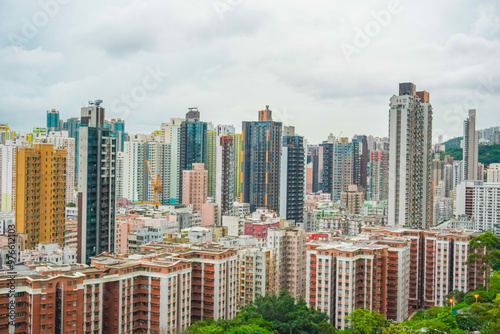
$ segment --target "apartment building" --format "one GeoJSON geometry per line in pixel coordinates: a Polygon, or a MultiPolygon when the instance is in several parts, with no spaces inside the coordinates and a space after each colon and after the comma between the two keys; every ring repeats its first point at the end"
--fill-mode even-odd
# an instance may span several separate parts
{"type": "Polygon", "coordinates": [[[273,250],[262,248],[251,247],[238,250],[238,262],[239,268],[238,281],[239,297],[238,302],[240,308],[254,301],[259,297],[272,295],[278,291],[275,290],[276,268],[276,254],[273,250]]]}
{"type": "Polygon", "coordinates": [[[54,148],[52,144],[37,144],[32,148],[17,148],[16,157],[16,206],[15,210],[16,220],[16,231],[20,233],[26,233],[28,237],[27,249],[35,249],[39,243],[56,243],[63,247],[64,243],[65,209],[66,192],[66,151],[54,148]]]}
{"type": "Polygon", "coordinates": [[[344,329],[347,325],[346,318],[353,311],[360,308],[370,309],[384,315],[389,319],[399,322],[405,320],[408,316],[410,257],[410,241],[403,238],[388,237],[378,240],[368,241],[334,242],[312,242],[307,245],[307,275],[308,279],[306,298],[309,307],[318,309],[328,314],[332,323],[337,329],[344,329]]]}
{"type": "Polygon", "coordinates": [[[294,227],[284,227],[282,228],[272,228],[268,230],[267,243],[267,248],[275,250],[276,254],[276,291],[287,291],[293,298],[306,297],[306,242],[307,238],[305,230],[294,227]]]}

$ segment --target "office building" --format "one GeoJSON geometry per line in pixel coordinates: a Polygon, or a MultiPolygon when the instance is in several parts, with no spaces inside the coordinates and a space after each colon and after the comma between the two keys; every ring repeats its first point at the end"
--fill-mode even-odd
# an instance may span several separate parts
{"type": "Polygon", "coordinates": [[[81,123],[79,129],[79,136],[78,209],[78,228],[81,232],[78,237],[78,262],[89,264],[91,257],[104,252],[114,253],[116,178],[116,139],[112,135],[109,129],[105,127],[105,109],[101,106],[102,100],[97,100],[93,102],[89,102],[89,106],[81,108],[81,123]]]}
{"type": "Polygon", "coordinates": [[[243,133],[242,150],[242,192],[240,200],[242,202],[249,203],[252,211],[260,207],[265,207],[274,211],[279,212],[280,172],[281,153],[282,123],[273,121],[272,116],[272,112],[267,105],[266,109],[259,111],[259,121],[244,121],[242,124],[243,133]]]}
{"type": "Polygon", "coordinates": [[[429,92],[416,92],[416,86],[411,83],[401,83],[399,89],[399,96],[393,95],[390,100],[389,121],[390,148],[389,167],[389,203],[388,224],[392,226],[409,226],[417,228],[426,228],[432,224],[432,199],[431,184],[432,178],[431,169],[432,117],[432,107],[429,100],[429,92]]]}
{"type": "Polygon", "coordinates": [[[27,249],[36,249],[39,243],[56,243],[60,246],[64,246],[65,213],[66,167],[66,150],[56,149],[50,144],[37,144],[32,148],[16,148],[16,206],[15,210],[16,220],[16,232],[27,234],[27,249]]]}

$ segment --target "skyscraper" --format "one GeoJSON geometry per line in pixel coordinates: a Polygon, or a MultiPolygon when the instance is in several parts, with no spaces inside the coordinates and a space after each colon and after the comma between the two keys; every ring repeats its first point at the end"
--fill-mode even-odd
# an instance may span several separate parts
{"type": "Polygon", "coordinates": [[[418,228],[425,228],[430,226],[432,221],[432,201],[431,187],[432,175],[431,170],[432,148],[432,107],[429,101],[429,93],[425,91],[416,92],[416,86],[412,83],[400,83],[399,88],[399,95],[390,98],[389,122],[390,149],[389,166],[389,180],[388,225],[408,226],[418,228]]]}
{"type": "Polygon", "coordinates": [[[266,109],[259,111],[259,121],[244,121],[242,124],[243,135],[242,148],[242,191],[241,202],[249,203],[252,211],[260,207],[265,207],[274,211],[279,212],[280,170],[281,148],[282,122],[272,121],[272,112],[267,105],[266,109]]]}
{"type": "Polygon", "coordinates": [[[117,152],[123,152],[124,150],[124,142],[128,140],[128,135],[125,131],[125,121],[119,118],[117,119],[112,119],[111,122],[111,128],[113,136],[116,138],[117,152]]]}
{"type": "Polygon", "coordinates": [[[79,140],[79,133],[80,121],[78,118],[74,117],[75,118],[70,118],[66,120],[63,124],[63,130],[69,131],[68,132],[68,134],[70,138],[74,138],[75,140],[75,155],[74,168],[75,166],[74,175],[74,181],[77,185],[78,181],[78,170],[79,166],[78,161],[79,153],[78,155],[79,144],[78,146],[79,140]]]}
{"type": "Polygon", "coordinates": [[[207,138],[206,142],[207,146],[207,157],[206,161],[205,166],[208,172],[208,197],[215,197],[216,179],[216,162],[217,140],[217,131],[213,130],[207,132],[207,138]]]}
{"type": "Polygon", "coordinates": [[[55,110],[57,109],[47,110],[47,131],[58,131],[60,130],[59,119],[59,111],[55,110]]]}
{"type": "Polygon", "coordinates": [[[305,158],[304,137],[295,134],[295,128],[290,126],[284,128],[282,140],[280,193],[280,216],[288,220],[293,220],[297,223],[303,223],[304,198],[305,196],[304,190],[305,174],[305,158]]]}
{"type": "Polygon", "coordinates": [[[181,125],[185,120],[181,118],[172,118],[169,123],[163,123],[161,133],[163,139],[162,140],[166,145],[165,159],[168,159],[169,166],[168,173],[163,179],[168,182],[163,188],[163,199],[166,204],[175,204],[180,203],[182,197],[180,184],[181,180],[181,163],[180,159],[181,141],[181,125]]]}
{"type": "Polygon", "coordinates": [[[478,178],[478,135],[476,129],[476,109],[469,109],[469,116],[464,122],[463,148],[463,159],[464,165],[463,180],[470,181],[478,180],[482,180],[482,178],[478,178]]]}
{"type": "Polygon", "coordinates": [[[5,144],[0,144],[0,211],[10,211],[14,210],[15,196],[15,188],[16,158],[16,147],[9,142],[5,144]]]}
{"type": "Polygon", "coordinates": [[[320,178],[319,171],[319,156],[320,150],[318,145],[308,145],[308,149],[307,162],[308,166],[306,179],[307,185],[307,192],[315,193],[319,191],[319,182],[320,178]]]}
{"type": "Polygon", "coordinates": [[[36,249],[39,243],[56,243],[60,246],[64,245],[65,210],[66,166],[66,149],[54,149],[53,144],[37,144],[32,148],[17,148],[16,161],[16,206],[15,210],[16,216],[16,232],[27,234],[27,249],[36,249]]]}
{"type": "Polygon", "coordinates": [[[81,108],[81,125],[79,129],[79,145],[78,220],[78,249],[77,258],[78,262],[90,264],[90,257],[105,252],[114,252],[115,222],[115,198],[116,144],[116,140],[109,129],[105,127],[105,109],[101,106],[102,100],[97,100],[93,102],[89,102],[89,106],[81,108]]]}
{"type": "Polygon", "coordinates": [[[217,145],[216,156],[216,182],[215,201],[219,206],[220,218],[223,215],[228,215],[232,210],[233,203],[235,198],[234,194],[235,182],[235,163],[234,165],[235,156],[234,137],[227,135],[222,135],[217,138],[219,145],[217,145]]]}

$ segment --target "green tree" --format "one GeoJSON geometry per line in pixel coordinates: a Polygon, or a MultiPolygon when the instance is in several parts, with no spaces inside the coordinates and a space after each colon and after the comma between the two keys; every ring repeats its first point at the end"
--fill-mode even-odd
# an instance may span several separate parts
{"type": "Polygon", "coordinates": [[[467,261],[468,265],[476,265],[479,260],[483,263],[482,268],[485,280],[486,289],[490,288],[489,287],[490,274],[493,266],[500,261],[500,252],[497,248],[499,244],[499,240],[497,236],[490,232],[487,232],[471,239],[469,243],[469,248],[474,252],[469,255],[467,261]]]}
{"type": "Polygon", "coordinates": [[[465,292],[457,290],[454,290],[447,294],[445,298],[448,300],[451,298],[453,298],[455,303],[460,303],[464,301],[465,293],[465,292]]]}
{"type": "Polygon", "coordinates": [[[349,328],[352,333],[361,334],[373,334],[382,333],[383,329],[388,325],[388,321],[384,317],[384,316],[376,312],[365,309],[359,309],[355,310],[348,316],[346,318],[349,324],[349,328]]]}
{"type": "Polygon", "coordinates": [[[392,324],[388,327],[384,328],[382,332],[382,334],[397,334],[406,333],[406,327],[402,325],[394,324],[392,324]]]}
{"type": "Polygon", "coordinates": [[[270,331],[255,324],[248,324],[250,325],[245,325],[237,327],[233,327],[226,333],[231,334],[270,334],[275,333],[270,331]]]}

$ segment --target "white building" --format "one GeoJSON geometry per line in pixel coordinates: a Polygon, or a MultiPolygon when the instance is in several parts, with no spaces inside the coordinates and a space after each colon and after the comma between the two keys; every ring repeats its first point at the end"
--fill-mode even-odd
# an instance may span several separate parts
{"type": "Polygon", "coordinates": [[[464,215],[475,221],[475,229],[481,231],[489,231],[493,232],[497,235],[500,235],[500,183],[485,183],[482,181],[464,181],[458,186],[457,193],[457,204],[456,215],[464,215]]]}
{"type": "Polygon", "coordinates": [[[487,170],[487,182],[490,183],[500,183],[500,163],[493,163],[495,164],[490,164],[487,170]]]}
{"type": "Polygon", "coordinates": [[[75,203],[74,189],[75,171],[75,139],[70,137],[68,131],[50,131],[46,137],[43,137],[43,140],[38,140],[46,143],[53,144],[55,149],[62,149],[66,150],[66,203],[75,203]]]}
{"type": "Polygon", "coordinates": [[[388,221],[389,226],[410,226],[416,228],[426,228],[432,221],[431,212],[432,206],[431,195],[431,169],[432,151],[431,147],[432,135],[432,107],[429,101],[429,92],[416,92],[416,86],[411,83],[400,83],[399,88],[399,96],[392,96],[390,100],[389,121],[390,148],[389,159],[389,175],[394,176],[389,178],[388,221]]]}
{"type": "Polygon", "coordinates": [[[56,244],[39,244],[37,249],[31,250],[24,250],[20,252],[20,263],[26,262],[41,263],[51,263],[59,265],[68,264],[72,264],[76,263],[76,257],[77,253],[76,249],[65,248],[61,248],[56,244]]]}
{"type": "Polygon", "coordinates": [[[0,147],[0,211],[14,211],[15,195],[15,170],[16,150],[16,146],[7,141],[7,144],[1,144],[0,147]]]}
{"type": "Polygon", "coordinates": [[[441,222],[451,219],[453,216],[453,210],[454,202],[452,198],[440,197],[434,198],[433,221],[433,226],[435,226],[441,222]]]}

